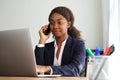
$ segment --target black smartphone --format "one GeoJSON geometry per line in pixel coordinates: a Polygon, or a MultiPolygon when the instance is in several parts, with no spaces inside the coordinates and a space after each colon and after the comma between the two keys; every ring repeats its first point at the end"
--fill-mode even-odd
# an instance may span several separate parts
{"type": "Polygon", "coordinates": [[[50,25],[49,23],[47,30],[44,31],[44,34],[47,35],[50,33],[50,25]]]}

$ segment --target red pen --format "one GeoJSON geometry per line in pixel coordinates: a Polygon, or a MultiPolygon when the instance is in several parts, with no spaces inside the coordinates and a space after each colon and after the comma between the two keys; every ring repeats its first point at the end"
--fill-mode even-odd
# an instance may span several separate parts
{"type": "Polygon", "coordinates": [[[107,56],[110,50],[110,47],[107,47],[104,52],[103,55],[103,56],[107,56]]]}

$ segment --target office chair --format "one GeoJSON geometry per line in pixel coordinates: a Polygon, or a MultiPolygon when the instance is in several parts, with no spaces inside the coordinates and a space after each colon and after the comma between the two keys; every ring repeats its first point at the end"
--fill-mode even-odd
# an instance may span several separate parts
{"type": "Polygon", "coordinates": [[[80,76],[83,77],[87,77],[87,71],[88,61],[88,57],[89,59],[87,52],[86,54],[85,63],[82,70],[81,69],[80,76]]]}

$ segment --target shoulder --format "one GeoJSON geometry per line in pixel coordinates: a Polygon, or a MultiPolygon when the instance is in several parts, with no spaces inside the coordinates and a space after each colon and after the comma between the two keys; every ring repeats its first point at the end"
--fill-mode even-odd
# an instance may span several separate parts
{"type": "Polygon", "coordinates": [[[83,40],[74,39],[74,45],[77,50],[77,48],[79,49],[82,48],[80,49],[85,49],[85,44],[83,40]]]}
{"type": "Polygon", "coordinates": [[[69,36],[67,41],[68,43],[71,42],[73,46],[74,45],[82,45],[83,44],[84,46],[85,42],[83,40],[79,40],[71,37],[72,36],[69,36]]]}

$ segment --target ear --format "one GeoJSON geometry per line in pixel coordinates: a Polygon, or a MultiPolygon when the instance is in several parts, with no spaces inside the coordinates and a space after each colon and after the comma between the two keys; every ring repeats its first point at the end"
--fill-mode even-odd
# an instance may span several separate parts
{"type": "Polygon", "coordinates": [[[69,21],[67,27],[69,28],[71,25],[71,21],[69,21]]]}

